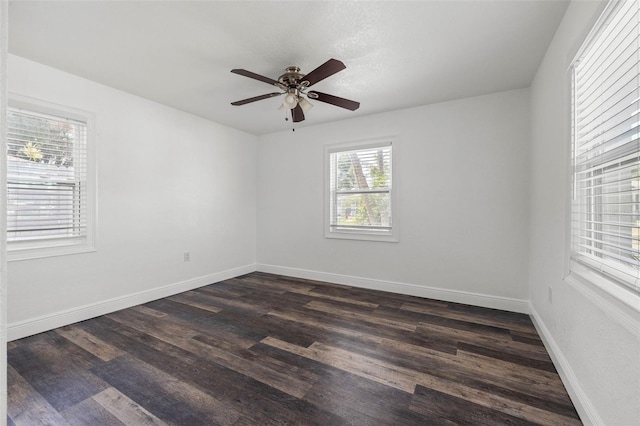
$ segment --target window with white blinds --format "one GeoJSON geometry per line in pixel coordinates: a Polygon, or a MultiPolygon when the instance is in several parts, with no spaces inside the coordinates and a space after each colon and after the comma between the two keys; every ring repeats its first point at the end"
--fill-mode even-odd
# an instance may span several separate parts
{"type": "Polygon", "coordinates": [[[16,107],[10,104],[7,110],[7,238],[9,250],[24,249],[81,244],[87,244],[90,220],[88,165],[88,123],[80,117],[67,117],[63,111],[48,113],[22,106],[16,107]]]}
{"type": "Polygon", "coordinates": [[[328,225],[325,233],[327,237],[394,241],[396,235],[394,231],[395,221],[393,205],[393,144],[389,141],[336,146],[327,148],[329,174],[328,185],[328,225]]]}
{"type": "Polygon", "coordinates": [[[628,295],[640,293],[640,98],[639,1],[621,1],[610,3],[597,27],[583,48],[573,66],[573,151],[572,258],[626,290],[628,295]]]}

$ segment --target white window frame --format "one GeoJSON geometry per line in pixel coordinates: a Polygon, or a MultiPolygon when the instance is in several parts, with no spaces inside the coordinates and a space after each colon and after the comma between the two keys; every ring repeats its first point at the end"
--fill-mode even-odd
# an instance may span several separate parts
{"type": "Polygon", "coordinates": [[[570,66],[572,99],[571,106],[571,153],[571,179],[572,185],[570,209],[570,214],[568,220],[569,230],[569,274],[567,278],[568,283],[584,288],[587,294],[591,296],[596,295],[594,300],[607,303],[607,306],[614,307],[613,313],[622,312],[628,312],[622,318],[635,317],[640,311],[640,295],[637,291],[640,287],[640,277],[636,273],[635,277],[622,273],[615,267],[608,265],[606,261],[597,261],[575,249],[575,237],[572,231],[574,216],[580,212],[574,205],[577,201],[576,172],[574,168],[576,145],[575,126],[576,117],[574,91],[574,69],[579,60],[584,57],[600,35],[605,30],[610,18],[623,3],[617,0],[613,0],[608,3],[603,12],[577,53],[570,66]]]}
{"type": "Polygon", "coordinates": [[[8,108],[55,116],[86,123],[86,146],[87,154],[86,165],[87,169],[86,180],[86,215],[87,227],[85,236],[76,237],[10,241],[7,242],[7,261],[17,261],[55,256],[68,255],[96,251],[96,167],[95,144],[95,114],[90,112],[37,99],[9,92],[8,108]]]}
{"type": "Polygon", "coordinates": [[[397,168],[399,153],[397,137],[390,136],[363,140],[346,142],[325,145],[325,178],[324,205],[325,209],[324,224],[324,232],[325,238],[387,242],[399,242],[399,234],[398,178],[399,174],[397,168]],[[389,188],[391,208],[391,227],[387,230],[348,229],[332,226],[331,220],[336,212],[332,212],[334,204],[333,200],[336,194],[331,187],[331,155],[339,152],[377,148],[391,145],[391,187],[389,188]]]}

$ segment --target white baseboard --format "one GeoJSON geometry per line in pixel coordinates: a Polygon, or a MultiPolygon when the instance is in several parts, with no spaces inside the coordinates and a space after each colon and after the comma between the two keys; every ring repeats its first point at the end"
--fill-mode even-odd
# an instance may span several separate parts
{"type": "Polygon", "coordinates": [[[528,314],[529,301],[516,299],[433,287],[397,282],[372,279],[301,269],[265,264],[256,264],[256,270],[262,272],[332,283],[415,296],[471,305],[528,314]]]}
{"type": "Polygon", "coordinates": [[[30,319],[8,324],[7,329],[7,340],[11,341],[57,328],[134,306],[194,289],[213,283],[250,273],[256,270],[255,264],[251,264],[203,276],[116,298],[30,319]]]}
{"type": "Polygon", "coordinates": [[[546,348],[575,407],[583,423],[589,425],[604,425],[604,423],[584,391],[568,360],[566,359],[559,346],[537,312],[531,303],[529,309],[532,321],[546,348]]]}

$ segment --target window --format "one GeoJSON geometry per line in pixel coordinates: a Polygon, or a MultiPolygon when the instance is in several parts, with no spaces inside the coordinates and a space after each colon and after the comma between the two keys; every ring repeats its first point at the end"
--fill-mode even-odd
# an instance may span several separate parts
{"type": "Polygon", "coordinates": [[[597,276],[604,278],[610,292],[627,301],[640,294],[640,148],[639,125],[640,119],[639,2],[625,1],[610,3],[596,28],[580,52],[573,66],[573,148],[572,255],[572,259],[597,276]]]}
{"type": "Polygon", "coordinates": [[[326,192],[328,216],[325,228],[325,236],[329,238],[339,238],[384,241],[397,241],[397,226],[396,203],[393,194],[393,145],[391,140],[374,141],[327,146],[326,152],[328,175],[326,192]]]}
{"type": "Polygon", "coordinates": [[[7,109],[7,239],[10,260],[70,253],[91,249],[93,221],[93,184],[90,173],[91,168],[90,143],[92,120],[89,114],[51,106],[39,101],[28,101],[13,95],[7,109]]]}

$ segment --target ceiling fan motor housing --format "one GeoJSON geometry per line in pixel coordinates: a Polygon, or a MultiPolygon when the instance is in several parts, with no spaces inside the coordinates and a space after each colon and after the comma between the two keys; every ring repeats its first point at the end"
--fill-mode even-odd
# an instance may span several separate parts
{"type": "Polygon", "coordinates": [[[300,84],[301,79],[306,75],[301,73],[300,72],[300,68],[296,66],[290,66],[285,69],[285,73],[280,76],[278,80],[280,82],[288,88],[291,89],[297,89],[300,84]]]}

